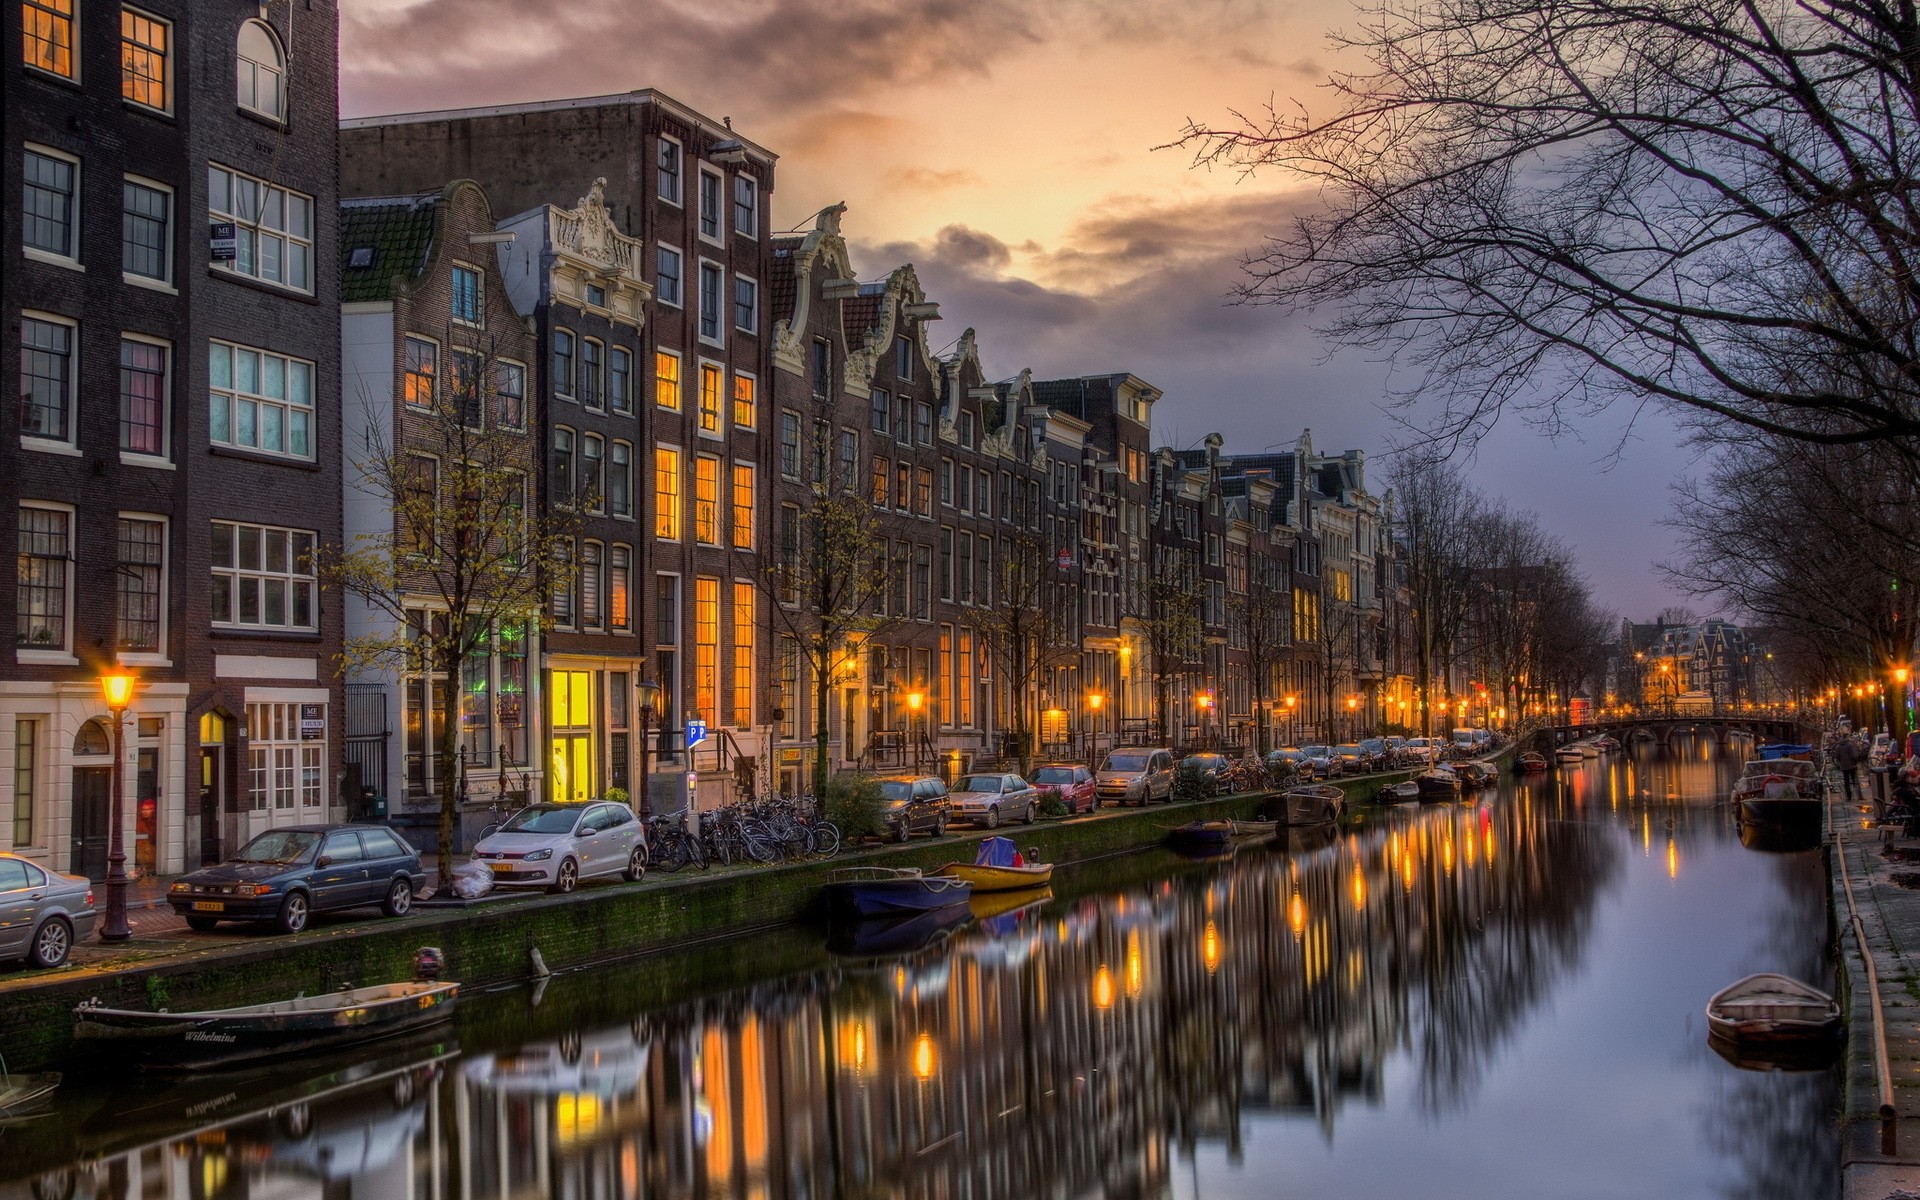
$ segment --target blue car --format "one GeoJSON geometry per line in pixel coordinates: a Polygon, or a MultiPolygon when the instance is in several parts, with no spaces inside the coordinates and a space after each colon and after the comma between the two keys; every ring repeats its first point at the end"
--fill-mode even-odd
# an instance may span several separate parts
{"type": "Polygon", "coordinates": [[[304,930],[312,913],[377,905],[390,917],[410,912],[415,894],[426,882],[418,853],[388,828],[375,825],[306,825],[273,829],[252,839],[229,861],[188,874],[171,885],[167,901],[196,930],[210,930],[223,920],[273,922],[283,933],[304,930]]]}

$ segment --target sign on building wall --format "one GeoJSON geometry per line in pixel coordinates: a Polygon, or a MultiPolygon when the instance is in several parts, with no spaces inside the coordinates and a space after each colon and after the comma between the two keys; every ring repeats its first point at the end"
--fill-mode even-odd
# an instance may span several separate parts
{"type": "Polygon", "coordinates": [[[300,740],[323,740],[325,735],[325,705],[317,703],[305,703],[300,706],[300,740]]]}
{"type": "Polygon", "coordinates": [[[238,256],[237,225],[233,222],[211,222],[210,227],[210,259],[214,262],[235,262],[238,256]]]}

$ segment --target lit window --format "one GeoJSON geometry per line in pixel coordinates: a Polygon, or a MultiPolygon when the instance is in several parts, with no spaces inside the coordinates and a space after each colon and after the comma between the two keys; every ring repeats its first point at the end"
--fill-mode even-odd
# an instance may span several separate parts
{"type": "Polygon", "coordinates": [[[753,540],[754,466],[748,463],[734,463],[731,468],[731,545],[738,549],[751,549],[753,540]]]}
{"type": "Polygon", "coordinates": [[[734,723],[741,728],[751,726],[753,717],[753,679],[755,627],[755,597],[753,584],[736,580],[733,585],[732,612],[733,633],[732,662],[732,714],[734,723]]]}
{"type": "Polygon", "coordinates": [[[736,372],[733,391],[733,420],[736,428],[750,430],[756,426],[757,418],[757,380],[752,376],[736,372]]]}
{"type": "Polygon", "coordinates": [[[216,164],[209,166],[209,217],[215,221],[233,222],[236,230],[236,258],[215,263],[218,268],[308,293],[313,290],[312,274],[314,221],[312,197],[278,187],[216,164]]]}
{"type": "Polygon", "coordinates": [[[719,459],[706,455],[697,455],[695,462],[695,538],[702,544],[717,545],[719,541],[719,459]]]}
{"type": "Polygon", "coordinates": [[[212,623],[219,626],[313,630],[317,627],[317,584],[314,559],[315,535],[308,531],[224,522],[212,522],[212,623]]]}
{"type": "Polygon", "coordinates": [[[415,408],[430,409],[434,407],[436,395],[437,359],[437,344],[418,338],[406,337],[404,347],[403,392],[405,403],[415,408]]]}
{"type": "Polygon", "coordinates": [[[680,454],[678,450],[667,447],[656,447],[655,500],[656,537],[677,540],[681,535],[681,499],[680,454]]]}
{"type": "Polygon", "coordinates": [[[170,75],[168,70],[171,26],[167,21],[124,7],[121,14],[121,61],[123,98],[138,104],[164,112],[170,108],[170,75]]]}
{"type": "Polygon", "coordinates": [[[22,0],[23,30],[23,61],[28,66],[69,79],[75,78],[74,46],[75,24],[74,0],[22,0]]]}
{"type": "Polygon", "coordinates": [[[666,351],[657,351],[655,373],[656,377],[655,398],[657,407],[679,412],[681,405],[681,360],[677,354],[666,351]]]}
{"type": "Polygon", "coordinates": [[[701,432],[718,434],[722,427],[722,399],[724,376],[723,368],[717,364],[702,362],[699,369],[698,412],[698,426],[701,432]]]}
{"type": "Polygon", "coordinates": [[[242,108],[277,121],[285,119],[286,109],[284,58],[278,38],[264,22],[250,19],[241,26],[237,49],[237,101],[242,108]]]}
{"type": "Polygon", "coordinates": [[[224,342],[209,342],[209,430],[213,443],[304,459],[313,459],[313,363],[224,342]]]}

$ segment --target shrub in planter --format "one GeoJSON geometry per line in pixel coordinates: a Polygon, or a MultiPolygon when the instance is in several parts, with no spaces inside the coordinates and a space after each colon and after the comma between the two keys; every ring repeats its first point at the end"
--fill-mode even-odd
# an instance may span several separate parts
{"type": "Polygon", "coordinates": [[[882,836],[887,828],[883,819],[884,800],[878,780],[857,776],[837,776],[828,780],[823,801],[825,815],[840,831],[843,838],[874,837],[882,836]]]}
{"type": "Polygon", "coordinates": [[[1059,818],[1068,815],[1067,806],[1057,791],[1046,793],[1037,806],[1037,813],[1044,818],[1059,818]]]}

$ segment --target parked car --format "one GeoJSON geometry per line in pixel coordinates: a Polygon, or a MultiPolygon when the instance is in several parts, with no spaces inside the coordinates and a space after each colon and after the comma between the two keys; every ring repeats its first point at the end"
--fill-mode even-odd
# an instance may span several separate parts
{"type": "Polygon", "coordinates": [[[1442,740],[1422,737],[1408,739],[1407,750],[1413,763],[1424,765],[1430,761],[1439,757],[1442,740]]]}
{"type": "Polygon", "coordinates": [[[1199,752],[1186,755],[1177,764],[1177,778],[1196,782],[1215,792],[1224,792],[1232,790],[1229,779],[1231,763],[1224,755],[1211,752],[1199,752]]]}
{"type": "Polygon", "coordinates": [[[1339,774],[1348,776],[1367,773],[1371,768],[1366,754],[1356,742],[1333,746],[1332,753],[1339,767],[1339,774]]]}
{"type": "Polygon", "coordinates": [[[584,804],[535,803],[518,810],[497,830],[475,845],[474,858],[488,865],[498,886],[541,886],[558,893],[572,892],[582,879],[617,874],[632,882],[643,876],[647,857],[647,840],[644,826],[626,804],[600,800],[584,804]]]}
{"type": "Polygon", "coordinates": [[[1069,813],[1097,810],[1100,803],[1094,776],[1089,767],[1083,764],[1062,764],[1043,764],[1032,771],[1032,781],[1042,800],[1051,796],[1058,797],[1069,813]]]}
{"type": "Polygon", "coordinates": [[[1004,773],[977,773],[960,778],[956,789],[950,795],[952,818],[995,829],[1004,821],[1018,820],[1031,825],[1037,816],[1039,796],[1034,787],[1018,774],[1004,773]]]}
{"type": "Polygon", "coordinates": [[[1321,779],[1330,778],[1340,773],[1340,766],[1331,746],[1323,744],[1309,744],[1300,749],[1306,763],[1311,767],[1313,776],[1321,779]]]}
{"type": "Polygon", "coordinates": [[[1268,752],[1266,763],[1270,775],[1275,782],[1298,778],[1312,778],[1314,770],[1301,748],[1288,746],[1268,752]]]}
{"type": "Polygon", "coordinates": [[[305,929],[311,913],[377,905],[390,917],[410,912],[415,894],[426,881],[418,853],[388,828],[375,825],[310,824],[273,829],[256,836],[225,862],[190,873],[170,885],[168,902],[194,930],[210,930],[221,920],[266,921],[289,933],[305,929]]]}
{"type": "Polygon", "coordinates": [[[952,814],[948,790],[944,781],[935,776],[902,776],[880,779],[879,784],[883,798],[883,818],[893,841],[904,842],[915,832],[927,831],[937,837],[944,835],[952,814]]]}
{"type": "Polygon", "coordinates": [[[0,851],[0,961],[23,960],[36,967],[51,968],[64,965],[76,940],[91,932],[96,916],[91,882],[85,878],[50,871],[18,855],[0,851]]]}
{"type": "Polygon", "coordinates": [[[1121,747],[1110,752],[1096,776],[1097,791],[1101,802],[1144,804],[1156,799],[1169,802],[1172,798],[1174,779],[1174,761],[1170,749],[1149,747],[1121,747]]]}
{"type": "Polygon", "coordinates": [[[1359,745],[1366,757],[1370,769],[1374,771],[1386,770],[1392,763],[1392,756],[1383,738],[1370,738],[1360,740],[1359,745]]]}

